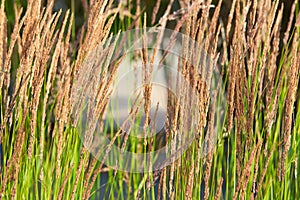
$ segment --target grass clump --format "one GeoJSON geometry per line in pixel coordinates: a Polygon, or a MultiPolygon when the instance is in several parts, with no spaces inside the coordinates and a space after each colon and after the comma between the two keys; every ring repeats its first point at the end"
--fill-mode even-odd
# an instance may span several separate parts
{"type": "MultiPolygon", "coordinates": [[[[55,0],[41,1],[30,0],[26,3],[17,1],[12,6],[11,2],[2,0],[0,10],[0,87],[0,150],[1,166],[0,187],[2,199],[134,199],[138,198],[149,199],[294,199],[300,198],[299,183],[299,175],[300,102],[299,98],[300,44],[300,27],[299,2],[295,0],[288,12],[284,10],[286,4],[269,0],[233,0],[229,5],[227,1],[195,1],[171,0],[167,2],[157,1],[152,9],[140,1],[116,2],[112,1],[82,0],[82,26],[77,26],[74,0],[71,10],[54,12],[55,0]],[[89,77],[96,68],[83,68],[86,57],[100,45],[108,41],[112,33],[135,28],[145,30],[146,26],[157,26],[161,28],[171,28],[188,36],[199,43],[210,56],[212,63],[202,75],[197,73],[198,68],[182,59],[178,61],[184,77],[196,92],[198,100],[196,104],[200,118],[197,125],[197,134],[196,138],[182,156],[170,165],[154,172],[136,173],[123,172],[106,166],[105,161],[94,158],[83,144],[72,116],[72,91],[80,84],[89,88],[89,77]],[[218,124],[216,143],[204,157],[201,144],[205,141],[212,145],[214,125],[218,124]],[[220,91],[226,91],[226,104],[222,116],[217,110],[221,100],[220,91]],[[212,70],[218,70],[222,76],[217,83],[202,80],[212,78],[212,70]],[[216,84],[215,95],[209,100],[207,91],[216,84]],[[221,15],[225,6],[231,5],[226,16],[221,15]],[[282,21],[288,13],[288,24],[284,27],[282,21]],[[80,78],[79,74],[86,72],[88,76],[80,78]]],[[[104,118],[111,94],[110,88],[114,82],[121,59],[112,68],[105,63],[112,57],[111,48],[103,49],[107,54],[103,62],[105,66],[101,71],[100,84],[93,94],[97,100],[96,109],[87,111],[100,117],[100,122],[104,118]]],[[[141,140],[132,138],[118,130],[109,132],[103,123],[99,123],[99,133],[134,151],[152,151],[160,146],[156,138],[141,140]],[[130,142],[130,147],[125,145],[130,142]]],[[[182,121],[189,111],[182,102],[176,100],[170,109],[169,128],[163,133],[164,145],[171,138],[182,138],[177,132],[177,127],[188,129],[182,125],[182,121]]],[[[144,127],[149,126],[151,95],[152,89],[151,84],[146,84],[142,96],[145,102],[144,106],[136,102],[131,112],[135,118],[138,108],[143,108],[145,113],[144,127]]],[[[153,63],[158,50],[157,45],[153,51],[142,49],[133,59],[141,58],[143,66],[153,63]]],[[[192,47],[186,42],[181,56],[187,58],[192,57],[192,47]]],[[[144,66],[145,84],[152,71],[144,66]]],[[[103,151],[109,151],[110,147],[103,147],[103,151]]],[[[97,82],[97,77],[90,82],[97,82]]],[[[77,120],[82,119],[79,113],[77,120]]]]}

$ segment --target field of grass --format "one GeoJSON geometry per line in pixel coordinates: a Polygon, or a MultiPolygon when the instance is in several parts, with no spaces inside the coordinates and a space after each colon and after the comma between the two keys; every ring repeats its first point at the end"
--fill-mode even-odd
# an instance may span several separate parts
{"type": "Polygon", "coordinates": [[[300,146],[300,3],[296,0],[287,10],[285,2],[268,0],[238,0],[226,1],[199,0],[191,1],[187,0],[153,1],[151,7],[149,1],[70,0],[70,9],[59,9],[58,1],[50,0],[1,0],[0,15],[0,199],[300,199],[299,161],[300,146]],[[126,132],[113,124],[115,119],[109,117],[109,105],[113,87],[123,60],[127,54],[119,55],[117,50],[129,44],[118,39],[123,37],[134,42],[141,38],[142,45],[150,41],[150,37],[128,37],[124,32],[133,29],[137,35],[147,32],[146,27],[154,27],[158,30],[168,29],[170,33],[167,48],[161,50],[160,31],[155,32],[152,46],[133,51],[132,61],[141,62],[143,88],[140,94],[143,104],[133,100],[131,116],[141,127],[127,127],[126,132]],[[182,48],[175,64],[185,82],[173,98],[168,95],[165,129],[154,137],[134,137],[135,134],[150,134],[155,128],[159,105],[154,110],[154,118],[151,114],[153,86],[149,82],[157,58],[166,66],[173,41],[181,44],[182,48]],[[126,171],[119,166],[124,160],[110,160],[114,145],[133,153],[144,154],[165,147],[166,152],[173,156],[192,131],[192,140],[181,155],[164,166],[155,168],[156,157],[145,157],[144,162],[131,162],[126,171]],[[222,15],[225,5],[230,5],[226,16],[222,15]],[[109,143],[99,143],[104,137],[109,143]],[[177,40],[179,33],[185,36],[177,40]],[[195,47],[198,43],[201,47],[201,51],[195,47]],[[143,171],[135,171],[142,166],[143,171]]]}

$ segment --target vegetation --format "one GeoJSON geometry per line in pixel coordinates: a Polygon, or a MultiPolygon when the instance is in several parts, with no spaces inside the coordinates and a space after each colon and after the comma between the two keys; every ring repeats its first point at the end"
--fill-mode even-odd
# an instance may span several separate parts
{"type": "MultiPolygon", "coordinates": [[[[157,0],[153,8],[145,8],[140,0],[116,3],[112,0],[82,0],[82,23],[78,21],[74,0],[70,10],[54,12],[54,0],[45,1],[41,0],[17,1],[2,0],[0,11],[0,90],[0,150],[1,164],[0,191],[2,199],[201,199],[300,199],[299,164],[298,160],[300,149],[300,91],[299,87],[300,57],[300,27],[299,2],[295,0],[289,11],[284,13],[284,3],[268,0],[232,0],[228,16],[219,16],[226,2],[199,1],[171,0],[166,5],[163,1],[157,0]],[[146,26],[169,27],[184,34],[197,41],[209,55],[216,67],[210,66],[209,70],[220,70],[221,77],[212,99],[207,98],[211,85],[203,83],[203,77],[197,73],[195,66],[183,61],[181,63],[183,74],[192,88],[197,90],[197,105],[201,119],[198,123],[195,139],[181,157],[162,169],[143,173],[132,173],[105,166],[105,157],[101,160],[96,159],[83,144],[72,114],[72,91],[78,84],[78,75],[85,70],[82,66],[86,57],[100,44],[109,40],[111,34],[135,28],[145,28],[146,26]],[[216,144],[204,157],[202,145],[205,139],[212,143],[213,128],[216,123],[222,124],[217,131],[216,144]],[[222,119],[216,110],[220,102],[219,91],[226,91],[226,105],[222,119]],[[284,27],[282,21],[287,12],[289,16],[288,24],[284,27]],[[179,8],[174,10],[173,4],[178,4],[179,8]]],[[[107,66],[101,70],[101,83],[94,93],[99,99],[95,111],[101,123],[111,94],[109,90],[113,83],[118,67],[118,62],[113,66],[107,66]]],[[[164,136],[167,141],[177,136],[176,126],[185,128],[179,118],[185,114],[185,105],[176,100],[169,123],[171,129],[166,130],[164,136]]],[[[113,140],[120,141],[126,137],[121,131],[109,132],[102,122],[98,133],[113,140]]],[[[132,138],[130,145],[139,146],[132,151],[148,150],[153,151],[155,140],[142,141],[132,138]]],[[[143,95],[145,102],[144,111],[149,118],[149,105],[151,93],[151,85],[146,85],[143,95]]],[[[143,49],[140,56],[146,64],[152,53],[143,49]]],[[[186,46],[183,56],[189,56],[190,47],[186,46]]],[[[109,146],[102,149],[109,151],[109,146]]],[[[204,78],[210,79],[211,75],[204,78]]]]}

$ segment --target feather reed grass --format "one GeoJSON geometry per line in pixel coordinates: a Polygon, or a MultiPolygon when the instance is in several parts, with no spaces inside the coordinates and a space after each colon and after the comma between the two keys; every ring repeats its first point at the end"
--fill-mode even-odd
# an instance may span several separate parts
{"type": "MultiPolygon", "coordinates": [[[[54,13],[55,1],[29,0],[23,9],[17,0],[12,7],[8,1],[1,0],[0,9],[0,159],[0,199],[156,199],[299,199],[299,158],[300,116],[299,112],[300,28],[299,2],[295,0],[291,5],[269,0],[232,0],[227,16],[222,16],[222,10],[229,1],[198,0],[191,2],[183,0],[157,1],[151,9],[141,1],[118,2],[111,0],[81,1],[84,14],[82,27],[77,30],[74,10],[61,10],[54,13]],[[135,120],[141,107],[146,117],[142,134],[147,135],[150,122],[156,119],[160,105],[156,105],[155,118],[151,118],[150,109],[153,90],[150,80],[157,56],[161,56],[160,67],[168,62],[168,56],[175,44],[178,31],[198,42],[204,50],[197,55],[193,54],[197,49],[186,40],[182,40],[183,51],[177,66],[197,97],[196,105],[199,116],[195,139],[181,157],[162,169],[146,173],[128,173],[104,165],[113,144],[123,141],[120,146],[124,150],[131,145],[134,151],[153,152],[173,139],[182,143],[185,137],[178,129],[190,130],[186,118],[190,111],[186,102],[194,102],[188,97],[188,88],[177,88],[182,97],[169,104],[166,126],[161,136],[136,140],[120,130],[109,133],[103,121],[112,93],[111,88],[116,78],[119,67],[126,55],[121,56],[112,66],[110,62],[114,59],[117,44],[111,41],[114,32],[118,38],[121,31],[136,27],[146,32],[146,26],[157,26],[163,29],[174,23],[170,43],[164,51],[160,51],[160,46],[163,42],[163,33],[159,32],[152,50],[144,47],[134,54],[133,60],[142,62],[144,88],[139,96],[144,100],[144,104],[135,101],[130,115],[135,120]],[[89,121],[83,143],[77,125],[81,119],[80,113],[74,113],[74,106],[82,107],[85,103],[85,90],[90,90],[96,106],[87,106],[87,114],[96,121],[89,121]],[[110,139],[110,144],[102,150],[104,155],[102,160],[97,160],[88,150],[96,148],[94,132],[99,120],[99,133],[110,139]],[[226,101],[223,110],[218,109],[225,97],[226,101]],[[216,71],[221,72],[218,80],[213,79],[216,71]],[[286,15],[289,20],[285,29],[283,23],[286,15]],[[197,65],[192,65],[188,60],[197,60],[197,65]],[[78,88],[82,88],[82,93],[73,94],[78,88]],[[145,15],[149,8],[152,12],[151,16],[145,15]],[[112,46],[100,46],[110,42],[112,46]],[[208,63],[206,56],[212,61],[208,63]],[[226,93],[223,98],[222,91],[226,93]]],[[[176,147],[173,142],[166,146],[166,152],[176,153],[176,147]]],[[[149,39],[144,37],[142,42],[146,45],[149,39]]],[[[155,164],[150,161],[149,169],[155,164]]],[[[136,129],[129,127],[130,132],[136,129]]]]}

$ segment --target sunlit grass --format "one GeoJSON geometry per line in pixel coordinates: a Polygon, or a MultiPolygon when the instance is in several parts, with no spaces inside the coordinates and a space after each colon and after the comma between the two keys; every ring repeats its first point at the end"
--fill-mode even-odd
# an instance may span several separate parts
{"type": "MultiPolygon", "coordinates": [[[[209,129],[209,124],[212,120],[209,115],[213,108],[212,103],[202,113],[206,118],[205,128],[198,128],[198,135],[182,156],[171,165],[155,172],[135,173],[125,172],[106,166],[103,160],[96,160],[83,145],[82,137],[83,128],[75,123],[72,115],[71,92],[84,59],[101,42],[105,42],[111,33],[147,26],[143,8],[137,14],[136,3],[121,6],[105,1],[91,5],[84,17],[85,23],[83,29],[77,30],[74,21],[74,0],[70,13],[53,13],[50,2],[45,2],[45,9],[36,1],[25,2],[17,1],[13,4],[7,0],[1,2],[0,35],[0,82],[1,86],[0,101],[1,174],[0,179],[1,198],[6,199],[137,199],[284,199],[296,199],[300,197],[299,164],[298,160],[300,149],[300,102],[299,98],[300,30],[299,3],[295,2],[295,11],[291,15],[291,31],[287,31],[288,39],[285,44],[282,37],[286,30],[281,30],[282,6],[274,1],[259,1],[255,10],[255,1],[238,1],[232,8],[233,15],[229,19],[230,26],[221,24],[217,5],[213,8],[192,4],[187,13],[183,12],[187,7],[181,7],[182,16],[174,16],[173,10],[166,11],[166,18],[162,18],[156,26],[165,27],[164,20],[176,22],[175,28],[185,34],[198,40],[216,61],[222,75],[218,94],[226,93],[226,98],[217,94],[215,105],[217,109],[226,100],[225,110],[213,116],[213,122],[218,128],[216,142],[212,150],[203,156],[202,146],[209,129]]],[[[148,146],[144,145],[144,141],[130,136],[125,147],[132,152],[148,151],[150,143],[157,148],[161,146],[160,140],[148,141],[148,146]]],[[[108,118],[100,134],[112,140],[118,130],[114,130],[114,119],[108,118]]],[[[197,78],[187,64],[187,76],[191,81],[197,78]]],[[[115,144],[121,145],[124,139],[124,134],[116,138],[115,144]]],[[[139,129],[133,127],[132,134],[138,134],[139,129]]],[[[135,169],[137,163],[132,162],[130,166],[135,169]]],[[[101,106],[108,104],[104,97],[101,106]]],[[[111,85],[107,80],[103,85],[111,85]]],[[[174,136],[170,130],[169,135],[174,136]]]]}

